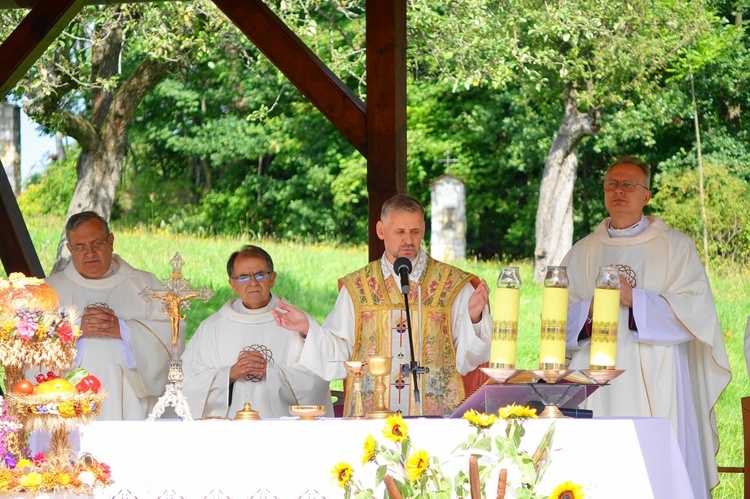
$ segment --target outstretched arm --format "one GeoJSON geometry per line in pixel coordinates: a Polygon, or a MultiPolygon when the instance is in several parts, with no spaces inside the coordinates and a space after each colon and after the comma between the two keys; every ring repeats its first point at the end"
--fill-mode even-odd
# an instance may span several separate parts
{"type": "Polygon", "coordinates": [[[288,330],[299,332],[303,338],[306,338],[310,327],[309,321],[306,314],[300,309],[282,301],[280,301],[276,309],[271,311],[278,326],[288,330]]]}

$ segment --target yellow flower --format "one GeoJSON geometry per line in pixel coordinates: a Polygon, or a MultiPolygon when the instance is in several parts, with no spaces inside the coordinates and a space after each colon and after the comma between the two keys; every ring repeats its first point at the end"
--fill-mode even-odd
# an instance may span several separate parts
{"type": "Polygon", "coordinates": [[[75,416],[75,412],[74,403],[71,401],[63,401],[58,404],[58,411],[62,417],[71,417],[75,416]]]}
{"type": "Polygon", "coordinates": [[[31,460],[24,458],[18,461],[16,465],[16,469],[22,469],[25,467],[32,466],[31,460]]]}
{"type": "Polygon", "coordinates": [[[395,414],[388,417],[386,420],[385,428],[383,430],[383,435],[390,440],[396,443],[404,442],[407,438],[408,433],[408,429],[403,420],[401,414],[395,414]]]}
{"type": "Polygon", "coordinates": [[[463,414],[463,419],[465,419],[473,426],[480,429],[485,429],[489,428],[497,421],[497,417],[493,414],[478,413],[474,409],[470,409],[463,414]]]}
{"type": "Polygon", "coordinates": [[[69,484],[71,480],[70,476],[66,473],[62,472],[58,472],[56,476],[57,483],[61,485],[67,485],[69,484]]]}
{"type": "Polygon", "coordinates": [[[498,412],[499,418],[504,419],[518,419],[537,418],[536,409],[533,409],[526,406],[522,406],[514,404],[499,408],[498,412]]]}
{"type": "Polygon", "coordinates": [[[36,335],[39,340],[43,340],[46,339],[46,336],[49,330],[49,326],[45,324],[39,324],[37,328],[36,335]]]}
{"type": "Polygon", "coordinates": [[[417,451],[408,458],[406,462],[406,470],[407,476],[410,481],[415,481],[427,470],[429,463],[428,456],[426,451],[417,451]]]}
{"type": "Polygon", "coordinates": [[[30,488],[34,489],[35,488],[42,483],[42,475],[35,471],[32,472],[22,477],[19,483],[21,486],[30,488]]]}
{"type": "Polygon", "coordinates": [[[340,462],[334,467],[332,471],[332,476],[333,480],[337,483],[339,487],[346,488],[353,475],[353,468],[347,463],[340,462]]]}
{"type": "Polygon", "coordinates": [[[373,459],[375,455],[376,443],[375,439],[372,435],[368,435],[364,443],[364,451],[363,455],[362,464],[365,464],[373,459]]]}
{"type": "Polygon", "coordinates": [[[566,481],[554,489],[552,493],[549,497],[549,499],[584,499],[583,487],[570,481],[566,481]]]}

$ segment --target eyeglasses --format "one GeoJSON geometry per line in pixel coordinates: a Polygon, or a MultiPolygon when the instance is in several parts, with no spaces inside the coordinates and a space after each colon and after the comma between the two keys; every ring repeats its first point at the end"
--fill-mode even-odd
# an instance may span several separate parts
{"type": "Polygon", "coordinates": [[[71,252],[76,253],[83,253],[89,251],[97,252],[109,241],[105,240],[103,241],[94,241],[88,245],[84,244],[78,244],[70,246],[71,252]]]}
{"type": "Polygon", "coordinates": [[[644,185],[628,180],[624,180],[620,181],[616,180],[605,180],[603,183],[603,187],[605,191],[615,191],[619,185],[621,189],[626,192],[631,192],[635,191],[637,186],[643,187],[644,189],[649,190],[649,188],[644,185]]]}
{"type": "Polygon", "coordinates": [[[231,278],[240,284],[245,284],[249,283],[253,279],[257,282],[261,282],[271,275],[271,272],[260,272],[253,274],[245,274],[233,277],[231,278]]]}

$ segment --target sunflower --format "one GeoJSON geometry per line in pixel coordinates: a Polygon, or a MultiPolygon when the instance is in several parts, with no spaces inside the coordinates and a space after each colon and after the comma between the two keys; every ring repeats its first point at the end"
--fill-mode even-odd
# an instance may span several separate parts
{"type": "Polygon", "coordinates": [[[479,429],[485,429],[489,428],[497,421],[497,417],[493,414],[478,413],[474,409],[470,409],[464,413],[462,417],[468,421],[471,425],[479,429]]]}
{"type": "Polygon", "coordinates": [[[554,489],[552,493],[549,497],[549,499],[584,499],[583,487],[570,481],[566,481],[554,489]]]}
{"type": "Polygon", "coordinates": [[[537,418],[536,409],[533,409],[526,406],[522,406],[514,404],[509,405],[502,407],[498,411],[498,417],[502,419],[520,419],[537,418]]]}
{"type": "Polygon", "coordinates": [[[406,470],[407,476],[410,481],[415,481],[427,470],[429,463],[428,456],[426,451],[417,451],[408,458],[406,462],[406,470]]]}
{"type": "Polygon", "coordinates": [[[362,464],[365,464],[370,461],[375,457],[376,443],[375,439],[372,435],[368,435],[364,443],[364,451],[363,455],[362,464]]]}
{"type": "Polygon", "coordinates": [[[347,487],[352,477],[353,473],[353,468],[347,463],[340,462],[334,467],[332,471],[332,479],[337,483],[339,487],[343,488],[347,487]]]}
{"type": "Polygon", "coordinates": [[[386,420],[385,428],[383,430],[383,435],[390,440],[396,443],[404,442],[407,438],[408,430],[402,418],[402,414],[395,414],[388,417],[386,420]]]}

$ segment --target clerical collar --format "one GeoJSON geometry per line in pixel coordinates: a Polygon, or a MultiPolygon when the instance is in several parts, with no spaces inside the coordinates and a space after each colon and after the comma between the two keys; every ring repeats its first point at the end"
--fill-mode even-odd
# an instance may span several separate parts
{"type": "MultiPolygon", "coordinates": [[[[111,260],[110,266],[106,273],[101,276],[97,278],[94,278],[94,280],[105,279],[110,277],[116,274],[119,270],[120,266],[116,259],[113,257],[111,260]]],[[[85,278],[88,279],[90,278],[85,278]]]]}
{"type": "Polygon", "coordinates": [[[611,221],[608,225],[607,229],[608,233],[611,238],[628,237],[633,237],[641,233],[648,227],[649,223],[648,219],[643,214],[641,219],[633,225],[629,227],[621,229],[618,229],[611,227],[611,221]]]}
{"type": "MultiPolygon", "coordinates": [[[[413,269],[409,276],[409,280],[418,284],[425,272],[427,261],[427,255],[420,249],[416,262],[412,261],[413,269]]],[[[385,279],[392,275],[396,279],[400,278],[395,272],[393,268],[393,264],[389,262],[384,253],[381,259],[381,270],[385,279]]]]}

